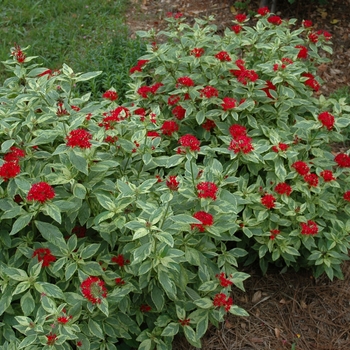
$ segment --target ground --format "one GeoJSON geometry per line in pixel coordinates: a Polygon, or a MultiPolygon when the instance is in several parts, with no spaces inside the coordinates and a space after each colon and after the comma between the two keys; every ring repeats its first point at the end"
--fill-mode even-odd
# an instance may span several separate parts
{"type": "MultiPolygon", "coordinates": [[[[315,280],[309,272],[288,272],[284,274],[274,271],[262,276],[259,270],[252,267],[246,270],[251,276],[245,283],[246,293],[241,292],[238,288],[233,288],[232,293],[235,302],[249,312],[250,316],[245,318],[229,316],[219,329],[211,326],[203,340],[203,350],[311,350],[350,350],[350,336],[349,332],[350,316],[350,265],[347,261],[343,266],[344,280],[329,281],[325,276],[315,280]]],[[[328,95],[343,86],[350,86],[350,0],[328,0],[328,4],[320,6],[319,1],[297,0],[292,5],[286,0],[277,0],[277,14],[284,18],[312,19],[316,29],[328,30],[332,34],[333,50],[332,63],[319,67],[319,75],[324,81],[320,94],[328,95]]],[[[164,28],[164,18],[167,12],[182,12],[190,22],[196,17],[214,15],[219,29],[229,26],[238,9],[234,6],[235,0],[132,0],[127,17],[131,37],[137,30],[160,29],[164,28]]],[[[190,350],[195,349],[179,336],[174,343],[173,350],[190,350]]],[[[259,7],[259,0],[251,0],[248,9],[255,10],[259,7]]]]}

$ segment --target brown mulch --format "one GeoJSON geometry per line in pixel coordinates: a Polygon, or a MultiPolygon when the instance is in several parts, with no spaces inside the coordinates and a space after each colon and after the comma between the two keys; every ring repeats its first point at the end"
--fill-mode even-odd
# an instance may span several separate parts
{"type": "MultiPolygon", "coordinates": [[[[202,341],[202,349],[208,350],[350,350],[350,261],[343,264],[344,280],[329,281],[325,276],[316,280],[306,272],[269,273],[263,276],[251,266],[246,272],[252,276],[245,282],[245,293],[235,287],[232,292],[235,303],[249,312],[250,317],[237,317],[229,315],[226,321],[218,328],[211,326],[202,341]]],[[[288,0],[277,0],[277,14],[284,18],[298,18],[299,22],[303,19],[311,19],[316,29],[324,29],[332,34],[333,50],[332,63],[319,67],[319,74],[324,81],[321,93],[328,95],[339,87],[350,86],[350,0],[328,0],[328,4],[320,6],[317,0],[296,0],[294,5],[289,4],[288,0]]],[[[214,15],[219,30],[232,25],[232,20],[237,10],[232,6],[236,0],[131,0],[127,18],[131,36],[134,37],[137,30],[162,29],[166,26],[164,19],[167,12],[182,12],[190,23],[197,17],[214,15]]],[[[191,350],[195,349],[183,338],[177,336],[173,346],[173,350],[191,350]]],[[[255,10],[259,7],[259,0],[251,0],[249,8],[255,10]]]]}

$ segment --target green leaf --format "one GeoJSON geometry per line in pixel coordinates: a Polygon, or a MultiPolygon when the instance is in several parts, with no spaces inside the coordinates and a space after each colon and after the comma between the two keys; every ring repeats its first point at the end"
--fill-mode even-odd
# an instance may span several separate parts
{"type": "Polygon", "coordinates": [[[10,305],[12,300],[12,291],[8,286],[2,294],[0,300],[0,315],[2,315],[10,305]]]}
{"type": "Polygon", "coordinates": [[[108,302],[106,298],[102,298],[102,299],[101,303],[98,303],[97,306],[100,311],[107,317],[109,316],[109,311],[108,302]]]}
{"type": "Polygon", "coordinates": [[[200,319],[197,323],[196,331],[197,335],[197,338],[200,339],[204,336],[208,328],[208,314],[205,315],[205,316],[200,319]]]}
{"type": "Polygon", "coordinates": [[[31,334],[33,335],[29,335],[24,338],[18,346],[18,349],[21,349],[27,347],[35,342],[37,338],[37,334],[31,334]]]}
{"type": "Polygon", "coordinates": [[[90,80],[98,76],[103,72],[101,71],[94,71],[92,72],[84,73],[80,75],[76,78],[75,77],[75,82],[80,82],[90,80]]]}
{"type": "Polygon", "coordinates": [[[282,181],[284,181],[287,174],[287,172],[284,166],[284,165],[283,161],[281,157],[280,157],[276,159],[275,164],[275,173],[278,178],[282,181]]]}
{"type": "Polygon", "coordinates": [[[87,275],[96,276],[102,275],[103,271],[101,266],[97,262],[91,261],[87,261],[89,262],[84,262],[79,264],[79,266],[83,272],[87,274],[87,275]]]}
{"type": "Polygon", "coordinates": [[[86,159],[80,155],[76,153],[75,152],[72,148],[68,154],[70,161],[74,168],[86,175],[88,175],[88,164],[86,159]]]}
{"type": "Polygon", "coordinates": [[[156,286],[154,286],[151,292],[151,296],[152,300],[156,307],[157,311],[161,312],[160,311],[164,308],[165,301],[164,297],[164,293],[161,289],[156,286]]]}
{"type": "Polygon", "coordinates": [[[87,192],[85,187],[81,184],[79,183],[75,183],[73,187],[73,195],[78,198],[81,199],[85,199],[86,195],[87,192]]]}
{"type": "Polygon", "coordinates": [[[208,282],[204,282],[198,289],[200,291],[208,292],[209,291],[214,291],[218,286],[218,282],[216,281],[206,281],[208,282]]]}
{"type": "Polygon", "coordinates": [[[212,307],[213,307],[213,303],[211,299],[209,298],[200,298],[202,299],[195,300],[194,303],[200,308],[204,309],[208,309],[212,307]]]}
{"type": "Polygon", "coordinates": [[[172,337],[176,335],[179,331],[179,323],[171,322],[166,326],[161,334],[161,336],[167,337],[172,337]]]}
{"type": "Polygon", "coordinates": [[[236,305],[232,305],[229,311],[231,314],[239,316],[249,316],[249,313],[245,310],[243,308],[239,307],[236,305]]]}
{"type": "Polygon", "coordinates": [[[75,262],[71,262],[70,264],[66,265],[65,276],[65,280],[67,281],[73,276],[77,269],[77,263],[75,262]]]}
{"type": "Polygon", "coordinates": [[[117,187],[118,189],[124,197],[130,197],[134,196],[134,192],[130,187],[129,185],[122,181],[118,179],[117,182],[117,187]]]}
{"type": "Polygon", "coordinates": [[[51,224],[44,222],[39,221],[35,221],[35,224],[39,231],[43,237],[47,242],[51,243],[61,249],[67,249],[68,252],[68,250],[65,239],[64,239],[63,235],[57,227],[51,224]]]}
{"type": "Polygon", "coordinates": [[[21,308],[23,312],[24,315],[26,316],[30,315],[33,311],[35,307],[35,302],[30,290],[29,290],[21,297],[20,302],[21,308]]]}
{"type": "Polygon", "coordinates": [[[109,211],[113,211],[117,209],[116,205],[111,197],[105,194],[98,192],[94,193],[100,205],[104,208],[109,211]]]}
{"type": "Polygon", "coordinates": [[[138,248],[133,252],[133,259],[132,264],[136,264],[141,262],[145,260],[152,252],[152,243],[150,242],[145,244],[144,244],[138,248]]]}
{"type": "Polygon", "coordinates": [[[30,289],[30,283],[27,281],[22,281],[24,282],[20,282],[16,287],[13,293],[13,295],[20,294],[27,290],[29,287],[30,289]]]}
{"type": "Polygon", "coordinates": [[[184,333],[187,340],[190,344],[198,348],[201,348],[201,344],[200,340],[197,336],[195,332],[190,326],[186,325],[185,327],[184,325],[184,333]]]}
{"type": "Polygon", "coordinates": [[[61,224],[61,213],[59,208],[54,204],[50,202],[46,202],[42,207],[42,210],[45,214],[49,216],[53,219],[58,223],[61,224]]]}
{"type": "Polygon", "coordinates": [[[53,284],[45,282],[37,281],[39,282],[35,282],[34,285],[35,289],[40,293],[43,293],[48,296],[56,299],[60,299],[64,300],[64,295],[61,289],[57,286],[53,284]]]}
{"type": "Polygon", "coordinates": [[[199,224],[202,222],[189,215],[185,214],[180,214],[178,215],[177,215],[170,217],[170,219],[177,223],[182,224],[199,224]]]}
{"type": "Polygon", "coordinates": [[[176,298],[176,286],[174,282],[169,278],[169,274],[168,273],[164,271],[159,269],[158,274],[158,279],[163,288],[168,296],[173,300],[177,299],[176,298]]]}
{"type": "Polygon", "coordinates": [[[23,270],[12,267],[7,267],[4,269],[5,275],[6,275],[11,279],[18,281],[27,281],[28,279],[28,277],[27,273],[23,270]]]}
{"type": "Polygon", "coordinates": [[[138,350],[151,350],[153,349],[152,345],[153,347],[152,340],[150,339],[144,339],[146,340],[142,341],[140,345],[138,346],[138,350]]]}
{"type": "Polygon", "coordinates": [[[163,232],[158,232],[154,234],[154,238],[155,237],[160,241],[166,243],[168,246],[173,247],[174,245],[174,240],[171,234],[167,232],[161,231],[163,232]]]}
{"type": "Polygon", "coordinates": [[[88,325],[89,330],[92,335],[97,337],[101,339],[103,339],[105,338],[104,333],[102,330],[102,329],[98,323],[91,318],[89,318],[88,325]]]}
{"type": "Polygon", "coordinates": [[[12,146],[15,144],[15,140],[7,140],[3,142],[2,141],[1,147],[1,151],[2,153],[6,153],[11,147],[12,146]]]}
{"type": "Polygon", "coordinates": [[[85,260],[91,257],[96,254],[100,247],[100,244],[93,243],[95,244],[90,244],[85,247],[80,253],[80,257],[85,260]]]}
{"type": "Polygon", "coordinates": [[[180,155],[175,154],[175,155],[170,156],[167,161],[166,166],[168,168],[176,166],[182,163],[186,156],[180,155]]]}
{"type": "Polygon", "coordinates": [[[14,223],[11,230],[10,235],[13,235],[20,231],[29,224],[32,219],[34,215],[34,213],[29,213],[19,217],[14,223]]]}

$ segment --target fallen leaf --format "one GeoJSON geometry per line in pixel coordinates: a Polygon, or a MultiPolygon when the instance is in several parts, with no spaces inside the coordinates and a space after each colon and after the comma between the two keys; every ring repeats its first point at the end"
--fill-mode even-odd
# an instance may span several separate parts
{"type": "Polygon", "coordinates": [[[251,341],[255,343],[262,343],[265,341],[261,338],[253,337],[254,338],[250,338],[251,341]]]}
{"type": "Polygon", "coordinates": [[[252,298],[252,302],[255,303],[259,302],[260,301],[262,297],[262,292],[260,291],[256,291],[258,292],[255,292],[252,298]]]}
{"type": "Polygon", "coordinates": [[[230,6],[230,12],[235,15],[239,12],[237,10],[234,6],[230,6]]]}
{"type": "Polygon", "coordinates": [[[307,307],[307,303],[306,305],[305,301],[301,301],[300,306],[301,304],[301,308],[306,309],[307,307]]]}
{"type": "Polygon", "coordinates": [[[279,328],[275,328],[274,330],[276,338],[280,338],[280,334],[281,332],[279,328]]]}
{"type": "Polygon", "coordinates": [[[333,19],[329,22],[334,25],[340,22],[341,21],[337,19],[333,19]]]}

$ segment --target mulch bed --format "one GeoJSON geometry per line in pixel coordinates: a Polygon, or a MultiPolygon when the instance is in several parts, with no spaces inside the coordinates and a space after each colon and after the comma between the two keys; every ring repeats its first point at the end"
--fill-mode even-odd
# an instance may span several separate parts
{"type": "MultiPolygon", "coordinates": [[[[249,312],[250,317],[237,317],[230,315],[218,329],[212,325],[203,339],[202,346],[203,350],[316,350],[346,350],[350,348],[350,263],[346,262],[343,266],[344,280],[329,281],[326,276],[315,280],[308,272],[289,272],[282,274],[273,271],[262,277],[258,269],[251,267],[245,271],[252,276],[245,282],[246,294],[234,287],[232,293],[235,303],[249,312]]],[[[318,1],[297,0],[293,6],[286,0],[278,0],[277,14],[284,18],[295,18],[312,20],[316,29],[328,30],[333,36],[332,40],[334,53],[330,64],[319,67],[319,74],[324,81],[321,91],[326,96],[342,86],[350,86],[350,0],[329,0],[327,5],[319,6],[318,1]]],[[[165,25],[164,18],[167,12],[182,12],[190,23],[197,17],[214,15],[219,29],[231,26],[236,9],[232,6],[235,1],[223,0],[132,0],[127,17],[127,23],[130,29],[130,35],[134,38],[136,30],[163,29],[165,25]]],[[[176,337],[173,347],[174,350],[194,350],[183,337],[176,337]]],[[[259,7],[259,0],[252,0],[249,6],[255,10],[259,7]]]]}

